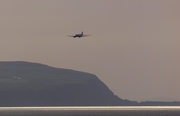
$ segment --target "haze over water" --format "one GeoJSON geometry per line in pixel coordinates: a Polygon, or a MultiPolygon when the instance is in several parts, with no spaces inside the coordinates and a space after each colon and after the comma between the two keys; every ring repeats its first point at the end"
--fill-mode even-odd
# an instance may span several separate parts
{"type": "Polygon", "coordinates": [[[116,116],[120,115],[133,116],[176,116],[180,114],[180,107],[179,107],[171,106],[173,107],[167,106],[159,106],[161,107],[153,106],[132,106],[128,106],[124,107],[124,106],[116,107],[118,106],[113,107],[109,106],[103,107],[97,106],[99,107],[95,107],[89,106],[91,107],[0,107],[0,116],[12,116],[10,115],[17,116],[40,116],[56,116],[60,115],[67,116],[116,116]]]}

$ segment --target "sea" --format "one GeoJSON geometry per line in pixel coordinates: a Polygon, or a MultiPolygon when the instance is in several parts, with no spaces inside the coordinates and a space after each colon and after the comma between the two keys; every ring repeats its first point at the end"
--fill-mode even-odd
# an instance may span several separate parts
{"type": "Polygon", "coordinates": [[[0,116],[180,116],[180,106],[85,106],[79,107],[73,106],[75,107],[0,107],[0,116]]]}

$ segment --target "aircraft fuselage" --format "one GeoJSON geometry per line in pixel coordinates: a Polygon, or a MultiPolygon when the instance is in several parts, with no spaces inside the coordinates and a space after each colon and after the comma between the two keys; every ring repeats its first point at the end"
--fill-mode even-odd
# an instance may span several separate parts
{"type": "Polygon", "coordinates": [[[79,38],[83,36],[83,34],[76,34],[74,37],[74,38],[79,37],[79,38]]]}
{"type": "Polygon", "coordinates": [[[84,35],[83,32],[80,34],[75,34],[74,36],[68,35],[70,37],[75,37],[73,38],[80,37],[78,38],[89,36],[91,35],[84,35]]]}

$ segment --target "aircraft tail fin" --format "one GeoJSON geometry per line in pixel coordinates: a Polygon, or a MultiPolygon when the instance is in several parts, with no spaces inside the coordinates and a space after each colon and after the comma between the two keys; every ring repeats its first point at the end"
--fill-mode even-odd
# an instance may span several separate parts
{"type": "Polygon", "coordinates": [[[83,31],[81,34],[83,35],[83,31]]]}

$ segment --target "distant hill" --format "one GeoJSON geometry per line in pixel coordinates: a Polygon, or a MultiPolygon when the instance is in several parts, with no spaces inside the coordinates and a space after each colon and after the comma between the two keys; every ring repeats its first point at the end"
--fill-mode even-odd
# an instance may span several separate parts
{"type": "Polygon", "coordinates": [[[69,106],[104,105],[134,105],[138,103],[127,100],[124,100],[113,94],[105,84],[99,80],[97,76],[89,73],[82,72],[66,69],[55,68],[42,64],[28,62],[18,61],[12,62],[0,62],[0,106],[69,106]]]}
{"type": "Polygon", "coordinates": [[[157,105],[161,106],[168,105],[176,105],[180,106],[180,102],[169,102],[147,101],[139,103],[135,101],[124,100],[113,94],[113,92],[102,82],[98,78],[98,77],[93,74],[77,71],[67,69],[55,68],[47,65],[36,63],[27,62],[19,61],[15,61],[13,62],[0,62],[0,106],[107,106],[105,105],[112,106],[135,105],[146,106],[157,105]]]}

